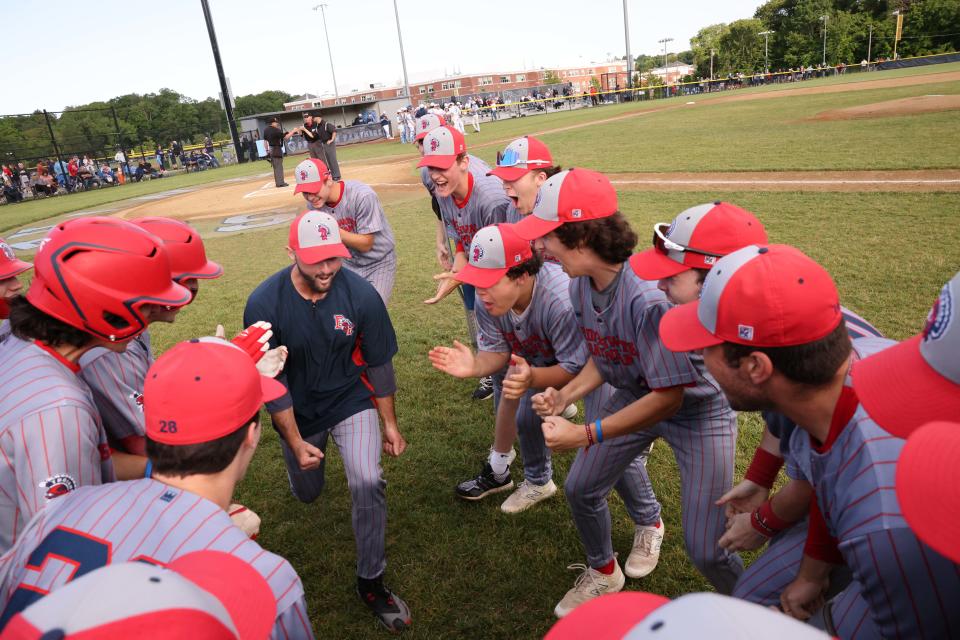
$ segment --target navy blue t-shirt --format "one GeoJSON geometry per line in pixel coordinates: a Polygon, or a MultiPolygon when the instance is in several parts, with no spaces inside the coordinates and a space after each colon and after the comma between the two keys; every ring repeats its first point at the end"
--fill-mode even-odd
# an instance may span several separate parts
{"type": "Polygon", "coordinates": [[[273,333],[269,347],[285,345],[290,353],[283,372],[277,379],[288,388],[301,436],[307,437],[328,429],[350,416],[374,406],[372,391],[362,376],[366,369],[387,364],[398,351],[395,332],[381,297],[367,281],[347,269],[340,269],[326,297],[314,303],[305,299],[297,292],[291,280],[292,266],[275,273],[257,287],[248,299],[244,314],[244,327],[261,320],[271,322],[273,333]]]}

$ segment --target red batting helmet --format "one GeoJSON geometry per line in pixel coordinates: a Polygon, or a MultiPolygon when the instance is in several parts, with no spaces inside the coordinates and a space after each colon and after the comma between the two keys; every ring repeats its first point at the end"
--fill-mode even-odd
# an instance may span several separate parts
{"type": "Polygon", "coordinates": [[[86,217],[60,223],[47,234],[35,256],[35,276],[26,297],[33,306],[71,326],[110,341],[125,341],[138,335],[148,326],[140,308],[147,303],[178,307],[187,304],[191,298],[190,291],[171,280],[170,261],[160,239],[129,222],[107,217],[86,217]]]}
{"type": "Polygon", "coordinates": [[[187,279],[218,279],[223,273],[222,267],[217,263],[207,259],[201,236],[191,227],[182,221],[163,217],[145,217],[132,220],[131,222],[160,238],[169,257],[173,280],[177,282],[187,279]]]}

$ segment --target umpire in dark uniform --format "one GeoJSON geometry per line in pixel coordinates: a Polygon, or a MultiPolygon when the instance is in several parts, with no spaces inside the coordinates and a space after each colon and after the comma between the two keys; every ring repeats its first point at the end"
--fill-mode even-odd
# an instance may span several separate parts
{"type": "Polygon", "coordinates": [[[319,121],[312,113],[308,111],[303,113],[303,125],[294,129],[286,134],[285,139],[297,133],[301,134],[306,141],[310,157],[321,161],[325,161],[325,156],[318,129],[319,121]]]}
{"type": "Polygon", "coordinates": [[[336,155],[336,146],[337,130],[335,125],[331,122],[324,120],[321,114],[314,118],[316,129],[320,142],[320,148],[324,154],[318,158],[323,160],[330,171],[334,180],[341,181],[341,174],[336,155]]]}
{"type": "Polygon", "coordinates": [[[283,161],[283,147],[284,135],[281,129],[279,119],[275,117],[270,119],[268,127],[264,130],[263,137],[268,146],[268,155],[273,166],[275,184],[277,188],[289,186],[284,180],[283,161]]]}

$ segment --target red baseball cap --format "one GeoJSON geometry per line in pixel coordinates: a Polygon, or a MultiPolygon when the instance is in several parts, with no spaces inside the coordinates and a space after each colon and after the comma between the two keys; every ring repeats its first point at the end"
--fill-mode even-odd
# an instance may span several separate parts
{"type": "Polygon", "coordinates": [[[498,154],[497,165],[487,175],[494,175],[506,181],[515,181],[527,174],[532,170],[545,168],[553,166],[553,159],[546,145],[539,140],[531,136],[525,136],[511,142],[506,148],[502,154],[498,154]]]}
{"type": "Polygon", "coordinates": [[[335,218],[329,214],[314,210],[308,210],[296,218],[291,224],[289,235],[289,246],[302,261],[308,264],[314,264],[335,257],[350,258],[350,252],[341,241],[340,230],[335,218]]]}
{"type": "Polygon", "coordinates": [[[34,264],[19,260],[12,249],[3,238],[0,238],[0,280],[4,280],[18,275],[32,268],[34,264]]]}
{"type": "Polygon", "coordinates": [[[328,168],[324,162],[318,159],[311,158],[300,162],[295,169],[294,173],[297,185],[294,190],[294,194],[303,192],[312,193],[316,193],[321,190],[326,180],[331,174],[328,168]]]}
{"type": "Polygon", "coordinates": [[[457,280],[480,288],[489,288],[498,282],[510,269],[532,258],[533,254],[530,242],[522,239],[516,233],[513,224],[502,223],[485,227],[478,231],[471,240],[468,262],[455,276],[457,280]]]}
{"type": "Polygon", "coordinates": [[[445,118],[439,115],[429,113],[417,119],[416,124],[416,130],[415,141],[423,140],[428,133],[434,129],[446,125],[445,118]]]}
{"type": "Polygon", "coordinates": [[[717,201],[689,208],[682,212],[670,223],[654,224],[653,247],[630,257],[630,265],[639,277],[646,280],[657,280],[670,277],[692,268],[711,269],[719,258],[748,245],[767,245],[768,239],[763,224],[751,213],[731,203],[717,201]]]}
{"type": "Polygon", "coordinates": [[[179,282],[186,279],[216,279],[223,275],[223,269],[218,263],[208,260],[201,237],[192,227],[182,221],[163,217],[145,217],[130,221],[161,239],[169,259],[173,280],[179,282]]]}
{"type": "Polygon", "coordinates": [[[532,214],[525,217],[515,225],[516,232],[522,239],[533,240],[544,236],[565,223],[580,222],[608,217],[617,212],[618,208],[616,191],[607,177],[600,173],[586,169],[578,169],[564,170],[549,178],[539,189],[532,214]]]}
{"type": "Polygon", "coordinates": [[[137,561],[109,564],[83,575],[48,594],[12,618],[0,636],[2,640],[39,640],[43,638],[62,638],[66,640],[127,640],[133,637],[157,639],[187,638],[261,640],[269,636],[276,619],[276,600],[266,579],[248,563],[233,555],[220,551],[205,550],[188,553],[163,566],[137,561]]]}
{"type": "Polygon", "coordinates": [[[727,342],[759,347],[780,347],[800,345],[816,341],[830,334],[842,321],[838,292],[832,279],[826,270],[796,248],[787,245],[749,246],[734,252],[719,260],[709,272],[703,284],[700,300],[674,307],[665,314],[659,326],[660,336],[665,346],[672,351],[685,352],[727,342]]]}
{"type": "Polygon", "coordinates": [[[895,487],[902,514],[911,528],[921,540],[937,551],[955,562],[960,563],[960,538],[956,532],[957,522],[960,522],[960,468],[957,463],[960,458],[960,424],[949,422],[932,422],[921,427],[910,435],[897,460],[895,487]]]}
{"type": "Polygon", "coordinates": [[[442,126],[429,131],[423,140],[424,154],[418,163],[418,167],[426,166],[445,170],[453,165],[458,155],[466,152],[466,146],[463,134],[453,127],[442,126]]]}
{"type": "Polygon", "coordinates": [[[233,432],[258,411],[262,404],[283,396],[287,390],[279,381],[261,375],[249,355],[237,346],[218,338],[208,337],[180,343],[163,354],[148,370],[144,384],[144,410],[147,436],[152,440],[170,445],[186,445],[212,441],[233,432]]]}
{"type": "Polygon", "coordinates": [[[852,381],[860,402],[874,421],[884,429],[901,438],[906,438],[918,427],[928,422],[960,418],[960,310],[956,309],[960,301],[960,273],[957,273],[942,289],[928,316],[924,330],[918,335],[855,363],[852,370],[852,381]]]}

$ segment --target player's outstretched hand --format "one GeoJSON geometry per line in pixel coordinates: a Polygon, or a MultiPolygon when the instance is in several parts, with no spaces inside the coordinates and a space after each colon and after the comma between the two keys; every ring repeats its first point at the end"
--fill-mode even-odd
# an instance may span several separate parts
{"type": "Polygon", "coordinates": [[[444,271],[448,271],[452,270],[453,266],[449,248],[445,245],[438,245],[436,248],[436,255],[439,265],[444,271]]]}
{"type": "Polygon", "coordinates": [[[270,323],[263,321],[258,321],[241,332],[231,340],[232,343],[242,349],[257,363],[269,349],[269,340],[273,334],[270,323]]]}
{"type": "Polygon", "coordinates": [[[396,426],[384,426],[383,433],[383,448],[384,452],[393,457],[399,457],[405,451],[407,444],[399,430],[396,426]]]}
{"type": "Polygon", "coordinates": [[[453,347],[436,346],[428,352],[428,357],[435,368],[452,376],[460,378],[474,377],[475,358],[471,349],[458,341],[454,340],[453,347]]]}
{"type": "Polygon", "coordinates": [[[824,605],[824,594],[828,587],[828,581],[812,581],[802,576],[798,576],[795,580],[788,585],[781,594],[781,610],[788,615],[802,621],[806,621],[824,605]]]}
{"type": "Polygon", "coordinates": [[[503,397],[509,400],[520,400],[530,387],[532,382],[532,369],[526,361],[520,356],[513,354],[511,356],[509,373],[504,379],[502,386],[502,393],[503,397]]]}
{"type": "Polygon", "coordinates": [[[460,283],[456,280],[452,271],[446,271],[442,273],[434,275],[433,279],[439,282],[436,294],[431,298],[424,301],[425,304],[435,304],[443,299],[457,288],[460,283]]]}
{"type": "Polygon", "coordinates": [[[550,450],[555,452],[572,450],[583,447],[589,444],[587,440],[585,426],[572,423],[561,417],[552,415],[543,418],[542,427],[545,443],[550,450]]]}
{"type": "Polygon", "coordinates": [[[564,410],[565,405],[560,396],[560,391],[550,387],[542,392],[534,395],[531,400],[531,405],[535,412],[541,417],[554,416],[558,415],[564,410]]]}
{"type": "Polygon", "coordinates": [[[718,541],[719,546],[729,552],[733,552],[757,549],[767,542],[768,538],[756,530],[751,523],[752,513],[740,513],[728,518],[726,525],[726,532],[718,541]]]}
{"type": "Polygon", "coordinates": [[[272,378],[274,378],[282,372],[288,355],[288,348],[282,345],[274,349],[268,350],[256,364],[256,366],[261,375],[272,378]]]}
{"type": "Polygon", "coordinates": [[[318,448],[302,439],[292,447],[294,453],[302,471],[311,470],[319,468],[321,461],[324,457],[323,452],[318,448]]]}
{"type": "Polygon", "coordinates": [[[749,480],[745,479],[728,491],[715,503],[719,506],[725,506],[725,514],[728,519],[737,514],[751,513],[769,498],[769,489],[749,480]]]}

